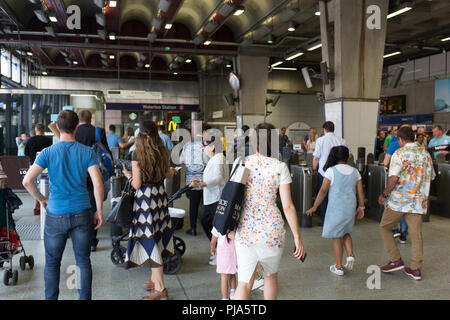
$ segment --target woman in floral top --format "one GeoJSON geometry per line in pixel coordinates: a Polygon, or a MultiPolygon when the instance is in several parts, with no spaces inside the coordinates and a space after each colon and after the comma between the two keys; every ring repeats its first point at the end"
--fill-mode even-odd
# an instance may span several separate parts
{"type": "Polygon", "coordinates": [[[277,159],[271,157],[271,136],[270,131],[275,129],[273,125],[265,123],[257,126],[257,153],[245,158],[245,166],[249,170],[249,174],[241,218],[235,236],[236,250],[238,265],[238,277],[239,281],[234,300],[249,299],[254,280],[252,276],[258,263],[264,268],[264,296],[266,300],[277,299],[278,287],[277,273],[285,243],[285,234],[284,223],[281,213],[276,204],[277,191],[279,191],[285,215],[294,237],[295,248],[293,254],[298,259],[303,258],[305,253],[298,226],[297,214],[291,198],[290,185],[292,181],[287,165],[277,159]],[[267,138],[267,152],[259,151],[260,135],[263,130],[267,130],[267,135],[262,135],[261,138],[267,138]]]}

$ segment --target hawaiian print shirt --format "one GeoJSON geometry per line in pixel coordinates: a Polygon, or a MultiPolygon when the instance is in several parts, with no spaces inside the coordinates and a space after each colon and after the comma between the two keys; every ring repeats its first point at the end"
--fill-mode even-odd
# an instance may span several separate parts
{"type": "Polygon", "coordinates": [[[389,176],[399,176],[398,183],[390,195],[387,201],[387,207],[393,211],[423,214],[427,214],[427,202],[429,194],[431,181],[435,178],[435,174],[431,157],[428,152],[416,143],[408,143],[397,151],[392,155],[389,172],[389,176]]]}
{"type": "Polygon", "coordinates": [[[281,184],[290,184],[292,181],[289,170],[286,164],[276,159],[255,154],[245,158],[245,165],[249,170],[249,175],[246,187],[246,191],[243,205],[243,209],[236,233],[235,241],[240,244],[249,246],[256,245],[277,249],[281,249],[284,245],[285,235],[284,222],[281,213],[276,204],[277,193],[281,184]]]}

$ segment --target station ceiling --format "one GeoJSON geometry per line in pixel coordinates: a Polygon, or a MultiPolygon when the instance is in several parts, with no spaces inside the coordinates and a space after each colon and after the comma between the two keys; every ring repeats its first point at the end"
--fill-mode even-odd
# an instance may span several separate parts
{"type": "MultiPolygon", "coordinates": [[[[120,69],[120,77],[147,78],[178,78],[182,79],[197,78],[199,73],[223,72],[230,69],[233,59],[238,53],[271,57],[271,63],[284,60],[283,66],[299,67],[317,65],[321,60],[321,50],[305,51],[304,55],[290,61],[284,61],[288,51],[303,43],[320,42],[320,25],[317,0],[88,0],[0,0],[0,42],[27,56],[34,64],[38,73],[45,69],[51,75],[68,76],[78,76],[117,77],[120,69]],[[74,5],[81,9],[81,20],[80,29],[69,29],[72,14],[66,11],[74,5]]],[[[386,53],[401,51],[398,55],[385,59],[385,64],[392,64],[450,49],[450,41],[440,41],[450,35],[450,0],[416,0],[411,10],[388,20],[386,43],[386,53]]],[[[390,12],[394,11],[403,0],[390,0],[390,12]]]]}

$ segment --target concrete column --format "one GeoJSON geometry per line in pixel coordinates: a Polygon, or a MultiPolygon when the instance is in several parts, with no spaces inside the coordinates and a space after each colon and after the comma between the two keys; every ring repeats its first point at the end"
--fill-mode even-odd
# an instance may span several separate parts
{"type": "Polygon", "coordinates": [[[240,109],[237,109],[237,117],[241,112],[243,123],[251,127],[263,121],[266,111],[265,106],[268,78],[268,70],[269,58],[267,57],[243,56],[241,55],[237,57],[237,69],[240,80],[241,88],[239,92],[239,103],[240,109]]]}
{"type": "Polygon", "coordinates": [[[334,75],[335,79],[324,85],[325,103],[325,118],[334,122],[337,128],[336,134],[343,136],[353,154],[356,154],[357,147],[366,147],[366,154],[374,152],[379,105],[384,49],[386,32],[388,5],[388,0],[332,0],[328,2],[320,2],[321,35],[323,60],[334,75]]]}

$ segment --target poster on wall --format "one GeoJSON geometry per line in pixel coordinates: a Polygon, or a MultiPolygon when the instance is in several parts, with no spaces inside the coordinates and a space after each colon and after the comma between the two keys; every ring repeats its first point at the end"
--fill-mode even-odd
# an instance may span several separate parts
{"type": "Polygon", "coordinates": [[[435,95],[434,112],[450,112],[450,78],[446,79],[440,80],[435,80],[435,95]]]}
{"type": "Polygon", "coordinates": [[[324,108],[325,121],[330,121],[334,123],[335,127],[335,135],[341,138],[343,138],[343,112],[342,103],[343,102],[339,101],[337,102],[325,103],[324,108]]]}

